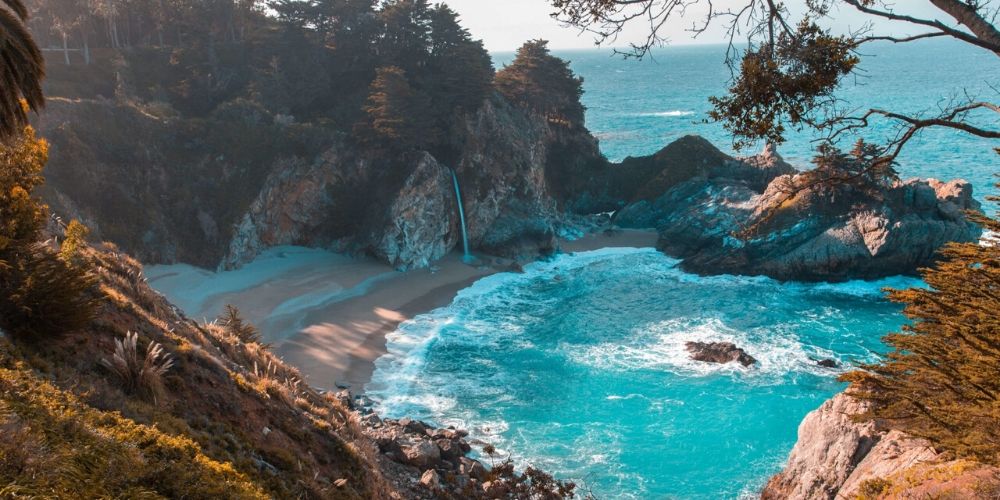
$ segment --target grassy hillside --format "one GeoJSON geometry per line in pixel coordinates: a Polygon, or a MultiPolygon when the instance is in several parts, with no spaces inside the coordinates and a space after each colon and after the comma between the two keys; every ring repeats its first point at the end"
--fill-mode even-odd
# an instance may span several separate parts
{"type": "Polygon", "coordinates": [[[310,389],[298,374],[258,343],[245,343],[219,325],[200,325],[185,317],[145,284],[140,265],[111,245],[98,250],[85,248],[79,258],[99,276],[99,313],[90,328],[58,337],[0,339],[0,483],[7,484],[0,492],[3,496],[227,498],[387,498],[390,488],[379,472],[374,445],[365,438],[355,416],[333,397],[310,389]],[[130,389],[101,361],[112,357],[116,342],[130,332],[137,334],[140,357],[156,342],[173,363],[163,375],[130,389]]]}

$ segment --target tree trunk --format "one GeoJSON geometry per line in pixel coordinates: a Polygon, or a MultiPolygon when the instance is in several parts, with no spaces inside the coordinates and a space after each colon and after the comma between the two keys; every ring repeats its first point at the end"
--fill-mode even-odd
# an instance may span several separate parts
{"type": "Polygon", "coordinates": [[[62,39],[64,58],[65,65],[69,66],[70,64],[69,52],[68,48],[67,35],[64,31],[62,34],[62,39]]]}

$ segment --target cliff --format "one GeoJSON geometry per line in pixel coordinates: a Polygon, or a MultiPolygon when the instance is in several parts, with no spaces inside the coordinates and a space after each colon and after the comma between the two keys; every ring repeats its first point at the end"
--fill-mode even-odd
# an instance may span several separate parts
{"type": "Polygon", "coordinates": [[[851,417],[863,411],[862,404],[844,394],[839,394],[805,417],[798,430],[798,439],[783,470],[769,480],[761,495],[763,500],[806,499],[826,500],[839,499],[923,498],[993,498],[1000,489],[1000,469],[962,460],[953,460],[935,451],[926,441],[910,437],[898,431],[885,428],[877,422],[858,423],[851,417]]]}
{"type": "Polygon", "coordinates": [[[182,118],[162,103],[159,108],[108,100],[52,100],[36,125],[52,146],[44,197],[57,213],[86,222],[99,238],[114,241],[146,262],[187,262],[206,267],[237,267],[269,247],[291,244],[370,254],[401,269],[425,267],[460,244],[460,234],[452,170],[461,186],[470,242],[474,248],[494,254],[529,257],[554,250],[554,238],[565,218],[550,187],[550,164],[567,158],[554,156],[553,149],[573,150],[573,160],[606,165],[595,141],[585,129],[567,129],[494,96],[459,126],[455,142],[463,146],[450,166],[425,151],[387,155],[359,148],[343,135],[312,124],[284,124],[252,103],[239,101],[206,118],[182,118]]]}

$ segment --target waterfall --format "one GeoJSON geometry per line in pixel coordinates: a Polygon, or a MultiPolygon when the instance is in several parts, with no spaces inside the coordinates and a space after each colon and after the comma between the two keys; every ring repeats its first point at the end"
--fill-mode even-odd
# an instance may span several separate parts
{"type": "Polygon", "coordinates": [[[452,176],[460,221],[462,235],[463,251],[464,251],[463,260],[467,261],[471,260],[472,256],[470,252],[466,229],[466,225],[464,211],[460,189],[456,173],[452,168],[450,171],[452,176]]]}

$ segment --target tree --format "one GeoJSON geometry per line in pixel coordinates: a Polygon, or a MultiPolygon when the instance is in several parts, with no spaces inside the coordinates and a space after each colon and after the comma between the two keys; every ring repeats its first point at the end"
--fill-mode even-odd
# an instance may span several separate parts
{"type": "Polygon", "coordinates": [[[28,15],[25,5],[19,0],[3,0],[3,4],[0,8],[0,56],[0,80],[3,84],[0,88],[0,139],[6,139],[20,133],[27,120],[26,104],[28,109],[37,111],[44,103],[41,84],[44,74],[44,59],[25,25],[28,15]]]}
{"type": "Polygon", "coordinates": [[[730,40],[727,61],[737,75],[726,95],[714,98],[711,117],[723,123],[732,132],[737,147],[761,139],[776,143],[784,142],[787,127],[814,127],[829,142],[847,132],[868,126],[873,120],[886,119],[899,125],[897,134],[884,143],[880,156],[885,163],[897,157],[907,142],[921,129],[943,127],[990,139],[1000,139],[1000,129],[995,126],[1000,106],[971,96],[955,99],[939,111],[912,116],[876,107],[858,113],[839,109],[834,91],[859,62],[864,45],[878,41],[905,43],[931,38],[951,38],[1000,56],[1000,33],[993,23],[1000,13],[1000,3],[975,0],[924,0],[919,3],[930,6],[951,22],[905,14],[905,10],[917,2],[890,2],[886,0],[807,0],[801,22],[795,23],[786,4],[775,0],[739,0],[723,6],[709,0],[551,0],[557,18],[595,34],[599,43],[613,41],[630,22],[648,23],[647,37],[624,54],[641,58],[665,41],[665,29],[671,19],[695,18],[689,31],[696,36],[722,22],[730,40]],[[823,24],[838,7],[857,11],[872,21],[891,21],[920,31],[909,36],[887,36],[875,34],[871,22],[852,34],[838,35],[823,24]],[[746,38],[747,48],[737,47],[736,39],[746,38]],[[992,126],[981,126],[975,117],[984,117],[992,126]]]}
{"type": "Polygon", "coordinates": [[[376,78],[371,85],[368,99],[363,109],[367,118],[356,129],[362,139],[384,149],[402,151],[409,151],[436,142],[435,132],[429,120],[431,115],[430,102],[425,95],[415,92],[411,86],[404,71],[397,67],[391,66],[378,69],[376,78]]]}
{"type": "Polygon", "coordinates": [[[471,34],[460,25],[457,13],[444,4],[439,4],[433,8],[430,14],[430,34],[431,42],[430,55],[432,98],[435,102],[435,108],[447,110],[443,119],[450,120],[454,111],[475,111],[480,107],[491,89],[494,77],[494,71],[491,58],[480,40],[473,40],[471,34]]]}
{"type": "Polygon", "coordinates": [[[238,338],[245,343],[261,343],[261,336],[259,330],[253,325],[243,319],[238,308],[230,304],[227,304],[222,315],[218,319],[219,323],[225,328],[226,332],[233,336],[238,338]]]}
{"type": "Polygon", "coordinates": [[[47,158],[47,144],[43,141],[35,139],[33,130],[27,126],[20,137],[8,140],[0,150],[0,328],[15,336],[26,338],[57,334],[82,328],[92,319],[97,304],[91,293],[95,282],[93,277],[83,269],[75,267],[62,260],[51,248],[39,241],[47,216],[47,208],[32,196],[33,190],[44,182],[41,173],[47,158]]]}
{"type": "MultiPolygon", "coordinates": [[[[882,419],[911,435],[928,439],[940,450],[1000,465],[1000,369],[1000,262],[1000,245],[994,244],[951,244],[943,252],[944,259],[935,268],[923,270],[924,281],[931,287],[892,291],[890,298],[906,305],[904,312],[913,322],[898,333],[889,335],[883,340],[894,349],[882,362],[863,365],[842,378],[853,383],[850,395],[872,403],[870,411],[861,417],[882,419]]],[[[979,215],[974,218],[992,232],[1000,232],[1000,221],[979,215]]]]}
{"type": "Polygon", "coordinates": [[[573,127],[582,126],[584,119],[584,107],[580,102],[583,80],[573,74],[567,62],[550,54],[546,40],[534,40],[526,43],[518,49],[514,61],[496,74],[495,85],[498,91],[513,102],[534,110],[545,115],[551,123],[559,123],[573,127]]]}
{"type": "Polygon", "coordinates": [[[430,8],[427,0],[390,0],[383,5],[378,17],[383,23],[384,29],[378,42],[378,54],[383,64],[393,65],[410,72],[415,72],[425,64],[430,50],[430,8]]]}

